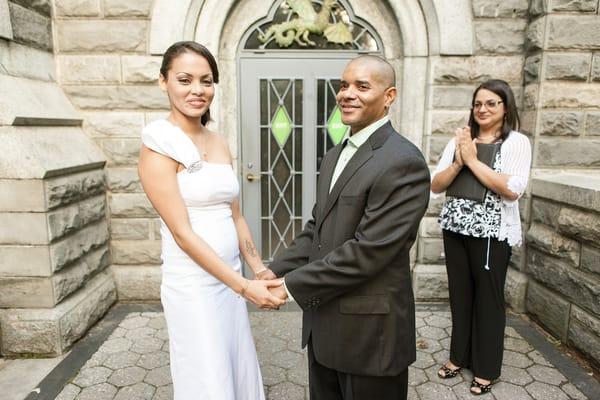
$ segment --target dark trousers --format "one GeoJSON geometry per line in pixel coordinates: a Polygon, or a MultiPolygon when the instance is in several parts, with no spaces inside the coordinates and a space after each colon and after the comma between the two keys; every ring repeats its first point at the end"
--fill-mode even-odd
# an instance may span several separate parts
{"type": "Polygon", "coordinates": [[[484,267],[488,258],[488,239],[471,237],[444,230],[443,234],[452,318],[452,332],[450,354],[450,361],[457,366],[470,368],[476,377],[492,380],[500,376],[503,352],[504,332],[506,319],[504,304],[504,287],[507,269],[512,250],[505,240],[501,242],[492,238],[489,242],[489,270],[484,267]]]}
{"type": "Polygon", "coordinates": [[[309,381],[310,400],[406,400],[407,396],[408,382],[408,368],[398,376],[368,376],[356,375],[345,373],[331,369],[318,363],[314,355],[311,342],[309,340],[308,349],[309,381]]]}

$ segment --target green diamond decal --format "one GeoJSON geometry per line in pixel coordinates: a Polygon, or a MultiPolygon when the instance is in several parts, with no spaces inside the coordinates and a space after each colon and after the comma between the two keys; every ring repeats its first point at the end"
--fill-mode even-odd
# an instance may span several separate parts
{"type": "Polygon", "coordinates": [[[292,127],[290,119],[287,114],[285,109],[280,105],[272,121],[271,125],[271,129],[275,138],[281,147],[283,147],[288,139],[292,131],[292,127]]]}
{"type": "Polygon", "coordinates": [[[348,130],[348,126],[343,124],[341,118],[341,114],[340,107],[336,106],[330,117],[328,121],[327,126],[328,133],[332,141],[335,145],[339,144],[348,130]]]}

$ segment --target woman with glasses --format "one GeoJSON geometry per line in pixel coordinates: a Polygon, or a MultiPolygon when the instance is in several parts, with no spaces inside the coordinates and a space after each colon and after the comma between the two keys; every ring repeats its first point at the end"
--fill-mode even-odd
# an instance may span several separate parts
{"type": "Polygon", "coordinates": [[[438,166],[432,176],[431,190],[435,195],[446,191],[463,169],[467,168],[484,188],[483,201],[447,196],[439,220],[443,235],[452,317],[452,331],[449,361],[437,371],[440,378],[445,379],[454,378],[462,367],[471,369],[474,376],[470,390],[472,394],[479,395],[490,391],[492,382],[500,376],[502,360],[505,322],[504,297],[504,284],[512,246],[521,244],[522,236],[518,202],[527,185],[531,161],[531,148],[528,138],[517,131],[520,123],[513,93],[508,84],[501,80],[489,80],[478,86],[473,95],[472,106],[467,127],[457,129],[454,136],[445,147],[438,166]],[[477,158],[477,144],[497,144],[500,149],[490,158],[491,166],[477,158]]]}

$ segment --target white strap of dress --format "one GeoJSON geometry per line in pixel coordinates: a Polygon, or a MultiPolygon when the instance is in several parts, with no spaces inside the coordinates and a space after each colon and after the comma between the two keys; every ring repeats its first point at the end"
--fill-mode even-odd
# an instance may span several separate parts
{"type": "Polygon", "coordinates": [[[188,169],[202,160],[195,145],[192,141],[182,130],[165,120],[159,120],[151,123],[144,128],[142,132],[142,141],[145,146],[159,153],[169,157],[184,165],[188,169]]]}

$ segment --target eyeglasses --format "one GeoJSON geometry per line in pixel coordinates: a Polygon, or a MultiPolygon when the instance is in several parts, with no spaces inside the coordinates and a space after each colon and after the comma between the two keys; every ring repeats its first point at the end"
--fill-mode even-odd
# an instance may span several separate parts
{"type": "Polygon", "coordinates": [[[499,100],[489,100],[484,103],[479,102],[475,102],[473,105],[473,109],[476,111],[480,110],[483,105],[485,105],[486,109],[493,112],[497,110],[499,104],[503,103],[503,101],[499,100]]]}

